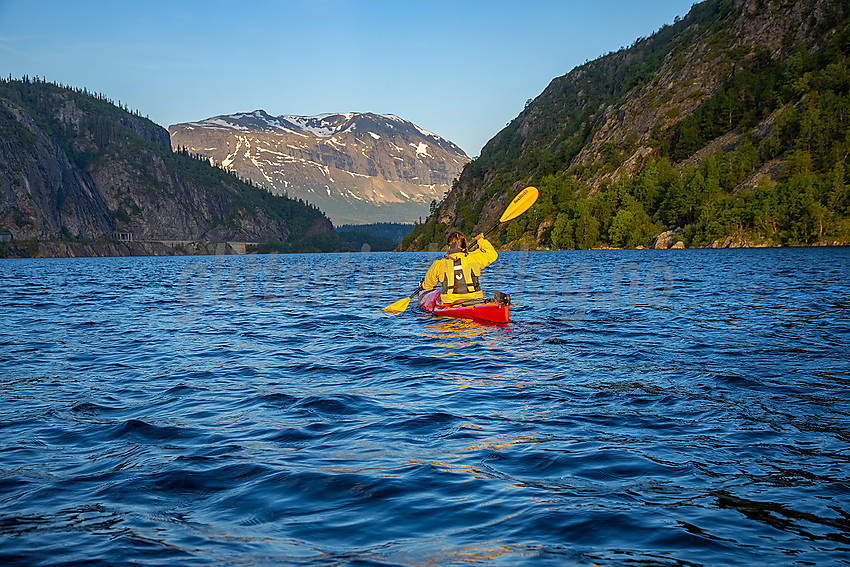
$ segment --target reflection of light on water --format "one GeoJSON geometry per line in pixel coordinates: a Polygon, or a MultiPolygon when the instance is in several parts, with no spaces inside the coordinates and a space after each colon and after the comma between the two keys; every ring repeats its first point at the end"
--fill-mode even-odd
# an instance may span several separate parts
{"type": "Polygon", "coordinates": [[[487,449],[496,452],[501,452],[510,447],[517,445],[532,445],[540,442],[535,437],[528,435],[500,435],[500,436],[488,438],[483,440],[479,443],[465,447],[463,450],[471,452],[487,449]]]}
{"type": "Polygon", "coordinates": [[[486,477],[486,475],[477,468],[470,465],[432,460],[409,459],[410,463],[421,466],[424,465],[430,465],[443,472],[455,474],[468,474],[477,477],[486,477]]]}
{"type": "Polygon", "coordinates": [[[471,544],[460,547],[445,546],[439,538],[430,542],[431,549],[416,553],[409,553],[403,550],[393,550],[369,552],[364,557],[368,559],[379,559],[381,564],[388,561],[394,564],[409,566],[431,566],[456,564],[490,565],[496,560],[504,556],[517,557],[532,557],[539,556],[543,547],[537,544],[526,543],[514,544],[503,543],[503,539],[498,539],[491,543],[471,544]]]}
{"type": "MultiPolygon", "coordinates": [[[[456,456],[460,456],[465,453],[478,452],[485,450],[496,452],[502,452],[516,445],[528,446],[540,443],[540,440],[530,435],[500,435],[485,439],[478,443],[460,448],[456,456]]],[[[443,472],[455,474],[467,474],[473,477],[489,477],[489,473],[476,466],[443,460],[432,460],[408,459],[407,462],[418,465],[430,465],[443,472]]],[[[480,427],[470,423],[465,423],[463,427],[481,429],[480,427]]]]}
{"type": "Polygon", "coordinates": [[[469,342],[463,339],[475,339],[491,335],[501,327],[482,324],[473,320],[448,318],[440,318],[434,322],[426,325],[428,331],[419,334],[428,338],[440,340],[441,342],[433,343],[437,346],[448,347],[453,347],[466,346],[469,342]]]}
{"type": "Polygon", "coordinates": [[[493,545],[492,547],[476,546],[469,546],[456,550],[448,552],[446,558],[456,562],[477,564],[493,562],[491,561],[511,552],[509,548],[503,545],[493,545]]]}

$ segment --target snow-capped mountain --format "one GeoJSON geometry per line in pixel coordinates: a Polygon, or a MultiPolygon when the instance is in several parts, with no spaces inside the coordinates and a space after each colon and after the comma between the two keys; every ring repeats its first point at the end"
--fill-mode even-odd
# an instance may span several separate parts
{"type": "Polygon", "coordinates": [[[219,116],[196,122],[176,124],[169,127],[173,148],[188,150],[257,183],[275,193],[303,199],[323,210],[334,223],[409,222],[427,217],[431,200],[441,200],[469,159],[458,146],[397,116],[366,113],[327,114],[309,117],[284,115],[274,117],[261,110],[248,113],[219,116]]]}

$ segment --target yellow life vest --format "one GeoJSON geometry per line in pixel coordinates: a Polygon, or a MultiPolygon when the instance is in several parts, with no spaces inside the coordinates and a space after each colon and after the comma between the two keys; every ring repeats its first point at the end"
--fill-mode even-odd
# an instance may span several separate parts
{"type": "Polygon", "coordinates": [[[430,266],[421,283],[422,289],[428,290],[440,287],[440,303],[445,304],[474,299],[484,299],[478,280],[482,269],[496,260],[498,255],[491,243],[482,237],[478,241],[479,248],[468,253],[458,249],[449,250],[444,257],[436,260],[430,266]]]}
{"type": "Polygon", "coordinates": [[[441,282],[441,303],[446,304],[473,299],[483,299],[483,294],[479,282],[479,276],[467,260],[467,254],[453,254],[449,257],[442,259],[445,265],[443,270],[444,276],[441,282]]]}

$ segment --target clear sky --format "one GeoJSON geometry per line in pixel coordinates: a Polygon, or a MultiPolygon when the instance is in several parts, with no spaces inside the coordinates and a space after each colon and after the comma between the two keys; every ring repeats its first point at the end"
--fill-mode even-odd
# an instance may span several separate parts
{"type": "Polygon", "coordinates": [[[229,2],[214,0],[0,0],[0,74],[5,77],[35,76],[100,93],[146,115],[162,126],[262,108],[271,114],[313,115],[331,112],[371,112],[397,115],[458,144],[471,158],[554,79],[575,67],[651,34],[689,12],[694,0],[419,0],[276,0],[229,2]]]}

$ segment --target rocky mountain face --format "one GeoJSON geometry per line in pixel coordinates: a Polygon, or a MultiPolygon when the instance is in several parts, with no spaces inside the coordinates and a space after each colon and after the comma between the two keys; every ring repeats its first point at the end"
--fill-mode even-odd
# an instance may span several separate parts
{"type": "MultiPolygon", "coordinates": [[[[606,106],[596,113],[591,134],[569,166],[591,165],[602,160],[606,144],[630,149],[622,168],[611,172],[597,171],[591,180],[594,190],[623,171],[634,175],[648,156],[662,154],[649,143],[654,132],[669,131],[672,127],[716,95],[723,81],[733,76],[758,57],[780,62],[786,61],[798,44],[809,50],[817,50],[832,33],[824,33],[824,27],[837,17],[838,4],[833,0],[797,0],[793,1],[735,0],[735,2],[704,3],[695,7],[694,20],[700,20],[701,11],[715,12],[715,18],[694,24],[683,32],[684,38],[664,59],[649,81],[635,89],[618,104],[606,106]]],[[[731,149],[736,146],[742,132],[730,127],[731,138],[717,142],[731,149]]],[[[764,139],[775,116],[767,116],[755,130],[764,139]]],[[[694,165],[698,164],[700,156],[713,152],[716,148],[712,146],[702,148],[687,158],[694,165]]],[[[535,113],[523,118],[525,128],[533,128],[535,113]]],[[[552,96],[551,91],[560,88],[554,81],[540,97],[552,96]]]]}
{"type": "MultiPolygon", "coordinates": [[[[82,238],[95,238],[107,236],[113,231],[114,225],[108,208],[94,186],[93,178],[75,164],[58,141],[40,128],[28,113],[4,98],[0,103],[0,129],[3,133],[0,149],[0,187],[4,188],[0,205],[0,226],[9,231],[16,240],[36,239],[59,239],[66,233],[82,238]]],[[[72,105],[62,105],[59,112],[69,113],[79,109],[72,105]]],[[[73,114],[66,114],[67,120],[73,120],[73,114]]]]}
{"type": "Polygon", "coordinates": [[[541,184],[541,201],[530,215],[496,236],[506,247],[522,239],[534,247],[622,246],[624,242],[651,244],[651,235],[678,229],[688,243],[723,241],[736,231],[744,241],[751,237],[774,243],[810,243],[827,237],[827,232],[845,232],[846,180],[830,182],[839,166],[829,155],[842,153],[847,124],[840,118],[828,124],[823,117],[845,104],[848,82],[846,39],[850,6],[844,0],[708,0],[694,5],[688,15],[625,48],[585,64],[556,79],[482,149],[481,156],[468,165],[435,214],[406,239],[403,249],[424,249],[450,226],[472,233],[487,227],[498,218],[508,200],[527,184],[541,184]],[[811,183],[822,186],[803,199],[812,201],[795,213],[787,184],[798,174],[812,174],[811,183]],[[759,198],[769,202],[768,190],[780,193],[774,200],[788,200],[784,221],[760,221],[753,211],[759,198]],[[820,146],[802,138],[813,122],[823,122],[820,146]],[[681,212],[684,193],[696,195],[686,214],[681,212]],[[798,228],[794,215],[818,219],[798,228]],[[579,239],[579,224],[594,235],[579,239]],[[798,159],[811,162],[807,170],[794,165],[798,159]],[[708,189],[693,181],[697,170],[708,189]],[[730,211],[706,206],[722,202],[730,211]],[[623,230],[634,233],[636,238],[623,238],[623,230]],[[619,212],[624,224],[615,227],[619,212]]]}
{"type": "Polygon", "coordinates": [[[284,194],[304,200],[319,207],[337,224],[357,224],[377,222],[414,222],[427,215],[432,201],[442,199],[469,159],[459,147],[396,116],[365,113],[330,114],[311,117],[291,116],[271,116],[260,109],[250,113],[220,116],[197,122],[169,126],[172,146],[202,157],[279,195],[284,194]]]}
{"type": "Polygon", "coordinates": [[[169,133],[148,120],[87,93],[27,79],[20,81],[1,81],[0,95],[0,229],[10,233],[15,241],[61,241],[68,243],[115,240],[188,242],[203,243],[230,241],[263,242],[270,240],[294,243],[311,235],[324,234],[336,240],[330,221],[314,207],[286,198],[273,196],[197,159],[171,151],[169,133]]]}

